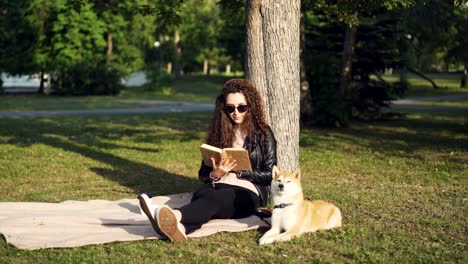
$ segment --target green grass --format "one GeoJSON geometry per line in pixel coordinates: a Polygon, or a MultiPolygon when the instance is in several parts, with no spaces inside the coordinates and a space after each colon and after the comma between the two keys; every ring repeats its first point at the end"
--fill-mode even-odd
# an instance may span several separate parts
{"type": "MultiPolygon", "coordinates": [[[[468,88],[460,88],[461,74],[450,73],[452,74],[425,74],[430,78],[438,85],[440,89],[434,89],[429,82],[416,75],[412,74],[408,74],[408,81],[411,86],[405,95],[405,97],[412,97],[429,96],[451,94],[468,93],[468,88]]],[[[382,77],[387,81],[392,82],[399,81],[399,75],[387,75],[382,77]]]]}
{"type": "Polygon", "coordinates": [[[69,110],[84,109],[99,109],[122,108],[132,108],[138,106],[135,104],[125,103],[115,100],[115,97],[107,96],[51,96],[29,95],[0,95],[0,111],[22,111],[45,110],[61,110],[65,109],[69,110]]]}
{"type": "MultiPolygon", "coordinates": [[[[0,111],[23,111],[73,109],[93,109],[122,108],[145,107],[132,102],[125,102],[126,99],[153,100],[167,100],[209,102],[213,102],[221,89],[224,82],[236,76],[215,75],[213,76],[193,75],[182,76],[180,80],[174,81],[167,87],[160,89],[148,90],[148,86],[126,88],[117,96],[101,96],[69,97],[28,95],[0,96],[0,111]]],[[[412,86],[405,97],[452,94],[468,94],[468,89],[464,89],[458,88],[460,76],[459,74],[429,74],[436,82],[439,85],[446,88],[435,90],[430,86],[428,82],[415,75],[409,74],[409,81],[412,86]]],[[[466,100],[458,100],[449,102],[430,102],[426,104],[443,105],[466,105],[466,100]]],[[[393,82],[398,80],[398,75],[384,76],[387,81],[393,82]]]]}
{"type": "Polygon", "coordinates": [[[468,106],[468,99],[464,98],[466,99],[453,100],[449,101],[444,100],[442,101],[422,101],[421,104],[429,105],[452,106],[468,106]]]}
{"type": "MultiPolygon", "coordinates": [[[[293,241],[260,247],[256,243],[265,230],[236,233],[219,233],[208,237],[193,239],[181,244],[162,241],[119,242],[66,249],[19,250],[0,239],[0,263],[208,263],[357,263],[464,263],[468,262],[466,233],[468,202],[468,139],[466,114],[464,110],[440,111],[425,111],[407,110],[405,119],[370,123],[355,123],[347,129],[302,128],[300,138],[300,159],[305,195],[313,199],[324,199],[333,202],[342,209],[344,226],[340,229],[307,234],[293,241]]],[[[197,149],[204,137],[210,117],[209,113],[176,114],[25,119],[0,119],[0,201],[58,202],[72,200],[135,198],[138,193],[149,191],[161,195],[191,191],[200,185],[196,176],[200,162],[200,154],[197,149]]],[[[198,76],[187,76],[175,84],[171,93],[164,95],[135,89],[116,97],[90,97],[82,98],[23,96],[0,96],[0,110],[24,110],[84,108],[121,107],[120,99],[160,99],[212,101],[227,78],[212,76],[208,79],[198,76]]],[[[456,78],[437,77],[453,84],[447,89],[435,91],[424,83],[419,84],[422,92],[413,92],[415,96],[466,92],[455,87],[456,78]]],[[[417,83],[414,76],[409,80],[417,83]]]]}
{"type": "MultiPolygon", "coordinates": [[[[465,112],[411,111],[403,120],[369,123],[356,123],[345,129],[303,128],[300,137],[300,159],[305,195],[313,199],[324,199],[333,202],[342,209],[344,226],[340,229],[307,234],[292,241],[260,247],[256,243],[265,230],[236,233],[221,233],[202,238],[191,239],[186,243],[172,243],[161,241],[120,242],[67,249],[18,250],[0,238],[0,263],[154,263],[305,263],[353,263],[357,262],[398,263],[467,263],[466,217],[468,190],[468,136],[465,112]]],[[[196,174],[201,160],[197,147],[202,142],[211,114],[186,114],[98,117],[71,117],[32,119],[0,119],[0,201],[58,202],[72,200],[135,198],[138,193],[148,190],[160,195],[190,191],[199,186],[196,174]]]]}
{"type": "Polygon", "coordinates": [[[143,107],[139,104],[125,102],[125,99],[156,100],[198,101],[213,102],[216,98],[222,88],[224,82],[234,76],[212,76],[194,75],[192,76],[184,76],[179,80],[175,81],[167,88],[148,91],[146,87],[130,87],[125,89],[117,96],[87,96],[83,97],[69,96],[50,96],[28,95],[0,95],[0,111],[34,111],[34,110],[87,109],[126,108],[143,107]]]}
{"type": "Polygon", "coordinates": [[[215,100],[217,95],[221,91],[224,82],[231,78],[235,78],[232,76],[216,75],[212,76],[196,75],[187,75],[189,76],[184,76],[179,80],[174,81],[166,88],[160,89],[156,89],[153,91],[148,91],[147,86],[127,88],[118,96],[123,98],[138,99],[174,100],[197,101],[207,101],[211,102],[215,100]]]}

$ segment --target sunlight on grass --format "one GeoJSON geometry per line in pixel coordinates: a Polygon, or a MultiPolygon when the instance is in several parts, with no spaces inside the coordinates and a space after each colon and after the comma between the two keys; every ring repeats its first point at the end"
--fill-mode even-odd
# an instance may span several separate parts
{"type": "Polygon", "coordinates": [[[130,87],[122,90],[120,94],[116,96],[86,96],[82,97],[76,96],[72,97],[68,96],[50,96],[28,95],[0,95],[0,111],[23,111],[46,110],[55,110],[94,109],[125,108],[145,107],[136,103],[123,102],[124,99],[159,100],[193,101],[198,102],[213,102],[226,81],[234,76],[215,75],[215,76],[194,75],[192,76],[185,76],[179,80],[173,81],[168,87],[156,88],[149,90],[143,86],[141,87],[130,87]]]}
{"type": "MultiPolygon", "coordinates": [[[[441,89],[434,89],[429,82],[416,75],[412,74],[408,74],[408,81],[411,86],[405,95],[405,97],[412,97],[423,96],[438,95],[451,94],[468,93],[468,89],[464,88],[460,88],[461,74],[427,74],[427,76],[433,80],[441,89]]],[[[395,82],[399,81],[399,75],[395,74],[396,75],[386,75],[382,76],[385,81],[391,82],[395,82]]]]}
{"type": "Polygon", "coordinates": [[[155,88],[152,90],[148,90],[146,86],[128,88],[122,91],[119,95],[120,98],[130,99],[163,100],[173,100],[196,101],[207,101],[211,102],[215,100],[223,86],[224,82],[231,78],[235,78],[235,76],[216,75],[212,76],[198,75],[182,76],[180,80],[175,80],[167,87],[155,88]]]}
{"type": "Polygon", "coordinates": [[[134,104],[122,103],[114,100],[114,97],[110,96],[89,96],[83,97],[75,96],[71,97],[51,96],[25,95],[2,95],[0,98],[0,111],[22,111],[45,110],[59,110],[66,109],[70,110],[83,109],[99,109],[122,108],[132,108],[138,105],[134,104]]]}
{"type": "MultiPolygon", "coordinates": [[[[314,199],[322,199],[334,202],[343,211],[344,227],[339,229],[308,234],[289,242],[259,247],[256,242],[265,230],[237,233],[222,233],[181,243],[169,243],[165,241],[143,241],[105,244],[69,249],[54,249],[27,251],[15,249],[0,238],[0,262],[10,263],[39,262],[121,262],[130,263],[151,262],[156,259],[160,262],[195,262],[212,263],[227,262],[246,263],[271,261],[275,263],[290,262],[298,263],[309,262],[377,262],[384,263],[445,262],[466,262],[465,216],[468,178],[468,138],[465,115],[461,112],[425,111],[409,111],[406,119],[371,123],[356,123],[345,129],[303,128],[300,137],[300,160],[305,196],[314,199]]],[[[210,117],[209,113],[195,114],[136,115],[136,116],[46,118],[42,119],[0,119],[0,196],[2,201],[30,201],[53,202],[72,200],[135,198],[138,193],[149,191],[159,195],[191,191],[200,185],[196,175],[200,164],[199,144],[203,141],[210,117]]]]}

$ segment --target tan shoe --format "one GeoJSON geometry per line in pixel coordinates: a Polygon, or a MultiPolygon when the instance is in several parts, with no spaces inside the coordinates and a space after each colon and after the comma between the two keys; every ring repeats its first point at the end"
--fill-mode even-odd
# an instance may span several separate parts
{"type": "Polygon", "coordinates": [[[182,224],[178,221],[176,216],[173,210],[167,206],[163,206],[157,210],[156,217],[156,221],[162,233],[166,235],[171,241],[178,242],[186,241],[187,237],[185,233],[185,229],[182,224]]]}

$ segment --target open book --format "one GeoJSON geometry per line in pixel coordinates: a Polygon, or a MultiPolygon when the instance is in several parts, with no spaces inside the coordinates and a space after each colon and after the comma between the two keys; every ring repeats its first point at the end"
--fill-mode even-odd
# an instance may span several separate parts
{"type": "Polygon", "coordinates": [[[226,158],[231,157],[237,161],[237,165],[234,169],[234,171],[241,171],[245,170],[250,171],[252,170],[248,151],[242,148],[226,148],[222,149],[206,144],[201,144],[200,149],[202,154],[204,165],[212,167],[211,157],[214,157],[216,162],[218,162],[224,157],[226,158]]]}

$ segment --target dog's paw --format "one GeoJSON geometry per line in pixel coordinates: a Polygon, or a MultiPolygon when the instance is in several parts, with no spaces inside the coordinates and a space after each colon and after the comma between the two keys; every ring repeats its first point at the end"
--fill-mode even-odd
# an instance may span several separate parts
{"type": "Polygon", "coordinates": [[[275,240],[273,238],[269,237],[261,237],[259,241],[259,245],[264,245],[273,243],[275,240]]]}

